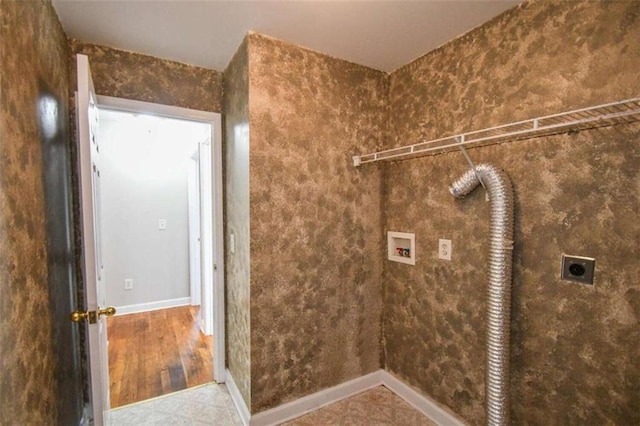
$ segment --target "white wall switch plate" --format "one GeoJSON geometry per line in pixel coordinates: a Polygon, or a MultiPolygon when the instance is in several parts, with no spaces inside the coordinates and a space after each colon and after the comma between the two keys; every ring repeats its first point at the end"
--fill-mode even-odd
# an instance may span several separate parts
{"type": "Polygon", "coordinates": [[[452,248],[452,244],[451,240],[447,239],[439,239],[438,250],[438,255],[439,259],[447,260],[451,260],[452,248]]]}
{"type": "Polygon", "coordinates": [[[166,230],[167,228],[167,223],[166,219],[159,219],[158,222],[158,229],[161,230],[166,230]]]}
{"type": "Polygon", "coordinates": [[[127,290],[132,290],[133,288],[133,279],[125,279],[124,282],[124,289],[127,290]]]}
{"type": "Polygon", "coordinates": [[[235,237],[234,233],[232,233],[230,234],[229,243],[229,249],[231,254],[234,254],[235,252],[235,237]]]}

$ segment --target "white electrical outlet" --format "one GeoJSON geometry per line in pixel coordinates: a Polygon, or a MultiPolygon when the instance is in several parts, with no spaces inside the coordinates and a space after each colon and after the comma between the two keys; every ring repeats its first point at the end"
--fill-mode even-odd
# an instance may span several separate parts
{"type": "Polygon", "coordinates": [[[167,223],[166,219],[159,219],[158,222],[158,229],[161,230],[166,230],[167,228],[167,223]]]}
{"type": "Polygon", "coordinates": [[[452,243],[451,240],[445,239],[439,239],[438,252],[439,259],[447,260],[451,260],[452,247],[452,243]]]}
{"type": "Polygon", "coordinates": [[[124,289],[127,290],[132,290],[133,288],[133,279],[125,279],[124,282],[124,289]]]}

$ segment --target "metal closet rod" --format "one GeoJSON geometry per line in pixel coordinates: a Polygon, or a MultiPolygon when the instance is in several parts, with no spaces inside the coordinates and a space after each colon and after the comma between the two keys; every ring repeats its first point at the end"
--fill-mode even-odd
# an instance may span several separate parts
{"type": "Polygon", "coordinates": [[[493,143],[519,140],[546,135],[582,130],[633,122],[640,121],[640,97],[544,116],[502,125],[421,142],[415,144],[352,157],[355,167],[368,163],[398,159],[403,159],[448,152],[458,150],[464,147],[486,145],[493,143]]]}

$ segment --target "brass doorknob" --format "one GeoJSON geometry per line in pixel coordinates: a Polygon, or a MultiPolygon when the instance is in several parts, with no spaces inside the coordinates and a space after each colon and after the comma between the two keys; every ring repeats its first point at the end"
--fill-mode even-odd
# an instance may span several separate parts
{"type": "Polygon", "coordinates": [[[102,309],[99,309],[98,314],[98,316],[104,316],[110,317],[116,314],[116,308],[112,306],[107,307],[102,309]]]}
{"type": "Polygon", "coordinates": [[[73,322],[79,322],[87,318],[88,318],[89,314],[88,312],[80,311],[73,311],[70,316],[70,320],[73,322]]]}

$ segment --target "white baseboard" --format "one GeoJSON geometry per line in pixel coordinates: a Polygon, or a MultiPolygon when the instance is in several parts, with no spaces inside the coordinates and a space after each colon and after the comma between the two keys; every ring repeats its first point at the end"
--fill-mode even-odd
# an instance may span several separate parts
{"type": "Polygon", "coordinates": [[[249,408],[247,406],[236,384],[230,371],[227,368],[226,373],[226,379],[225,383],[243,424],[245,426],[249,426],[251,417],[249,408]]]}
{"type": "Polygon", "coordinates": [[[277,425],[304,415],[330,404],[337,402],[375,387],[382,385],[386,387],[438,425],[445,426],[464,426],[464,422],[429,398],[424,396],[383,369],[369,374],[284,404],[269,410],[251,416],[235,384],[231,384],[230,374],[227,370],[227,384],[245,426],[266,426],[277,425]],[[236,391],[242,407],[238,407],[232,388],[236,391]]]}
{"type": "Polygon", "coordinates": [[[445,426],[462,426],[466,424],[450,412],[431,399],[423,395],[388,372],[384,370],[380,370],[382,377],[382,384],[438,425],[445,426]]]}
{"type": "Polygon", "coordinates": [[[175,307],[190,305],[191,301],[191,297],[185,297],[181,298],[178,298],[145,303],[121,306],[116,307],[116,315],[123,315],[144,312],[175,307]]]}
{"type": "Polygon", "coordinates": [[[284,404],[269,410],[251,416],[250,423],[251,426],[266,426],[279,424],[298,417],[316,410],[324,406],[334,403],[382,384],[381,379],[381,370],[377,371],[330,388],[315,393],[284,404]]]}

